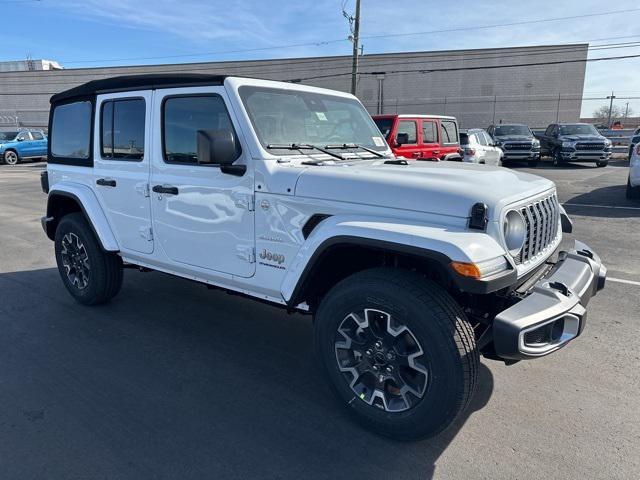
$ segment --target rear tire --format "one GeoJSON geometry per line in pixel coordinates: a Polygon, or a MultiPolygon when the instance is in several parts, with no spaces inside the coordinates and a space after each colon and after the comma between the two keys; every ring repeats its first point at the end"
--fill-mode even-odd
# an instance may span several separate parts
{"type": "Polygon", "coordinates": [[[379,434],[397,439],[415,439],[433,436],[445,429],[468,405],[475,390],[480,358],[475,343],[474,331],[458,304],[437,284],[413,272],[388,268],[377,268],[354,274],[334,286],[321,302],[315,316],[314,329],[315,349],[331,386],[341,402],[359,423],[379,434]]]}
{"type": "Polygon", "coordinates": [[[57,227],[55,237],[55,254],[59,272],[65,286],[74,299],[84,305],[96,305],[106,303],[118,293],[121,288],[123,279],[123,270],[121,257],[115,253],[103,251],[96,237],[82,213],[72,213],[63,217],[57,227]]]}
{"type": "Polygon", "coordinates": [[[13,165],[11,166],[18,164],[19,160],[19,158],[16,152],[12,150],[7,150],[9,151],[5,151],[3,158],[4,159],[4,163],[8,165],[13,165]]]}
{"type": "Polygon", "coordinates": [[[597,167],[600,168],[606,167],[608,165],[608,161],[597,161],[596,164],[597,167]]]}
{"type": "Polygon", "coordinates": [[[640,186],[632,186],[630,182],[630,176],[628,179],[626,190],[626,198],[631,199],[640,199],[640,186]]]}

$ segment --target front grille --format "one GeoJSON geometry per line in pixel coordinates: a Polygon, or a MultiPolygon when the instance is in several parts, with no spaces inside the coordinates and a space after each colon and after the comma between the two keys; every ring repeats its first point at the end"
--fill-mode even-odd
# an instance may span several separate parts
{"type": "Polygon", "coordinates": [[[576,146],[576,150],[604,150],[606,144],[602,143],[577,143],[576,146]]]}
{"type": "Polygon", "coordinates": [[[555,194],[518,209],[525,221],[526,227],[526,235],[524,245],[520,252],[514,259],[517,264],[524,264],[536,257],[548,247],[557,238],[560,210],[557,198],[555,194]]]}
{"type": "Polygon", "coordinates": [[[533,144],[529,143],[505,143],[504,145],[504,149],[507,150],[531,150],[533,144]]]}

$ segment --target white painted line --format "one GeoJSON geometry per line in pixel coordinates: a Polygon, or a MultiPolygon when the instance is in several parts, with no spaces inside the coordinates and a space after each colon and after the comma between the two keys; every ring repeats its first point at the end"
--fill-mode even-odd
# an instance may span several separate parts
{"type": "Polygon", "coordinates": [[[606,282],[610,281],[616,283],[620,283],[638,286],[640,286],[640,282],[638,281],[634,281],[622,279],[607,277],[606,282]]]}
{"type": "Polygon", "coordinates": [[[563,203],[563,205],[570,206],[582,207],[595,208],[602,208],[617,209],[636,210],[640,210],[640,207],[636,207],[616,206],[601,205],[589,204],[581,204],[567,203],[563,203]]]}

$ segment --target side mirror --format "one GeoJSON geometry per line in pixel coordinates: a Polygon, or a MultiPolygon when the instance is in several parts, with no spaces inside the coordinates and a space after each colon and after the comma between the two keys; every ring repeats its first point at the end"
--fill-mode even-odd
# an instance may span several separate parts
{"type": "Polygon", "coordinates": [[[20,142],[24,141],[24,138],[23,137],[19,137],[16,139],[19,143],[20,142]]]}
{"type": "Polygon", "coordinates": [[[199,130],[197,133],[197,157],[199,165],[219,165],[221,172],[239,176],[242,176],[246,170],[246,165],[233,165],[241,153],[239,147],[236,143],[236,139],[234,133],[230,130],[199,130]]]}
{"type": "Polygon", "coordinates": [[[409,137],[408,133],[398,133],[396,136],[396,143],[398,146],[402,145],[410,143],[409,142],[409,137]]]}

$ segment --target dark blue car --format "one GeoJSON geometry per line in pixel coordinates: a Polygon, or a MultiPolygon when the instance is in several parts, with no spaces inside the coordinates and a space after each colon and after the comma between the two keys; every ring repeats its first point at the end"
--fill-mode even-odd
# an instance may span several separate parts
{"type": "Polygon", "coordinates": [[[0,160],[9,165],[14,165],[23,160],[30,159],[41,158],[47,156],[47,138],[42,130],[16,130],[12,131],[6,131],[0,132],[0,160]]]}

